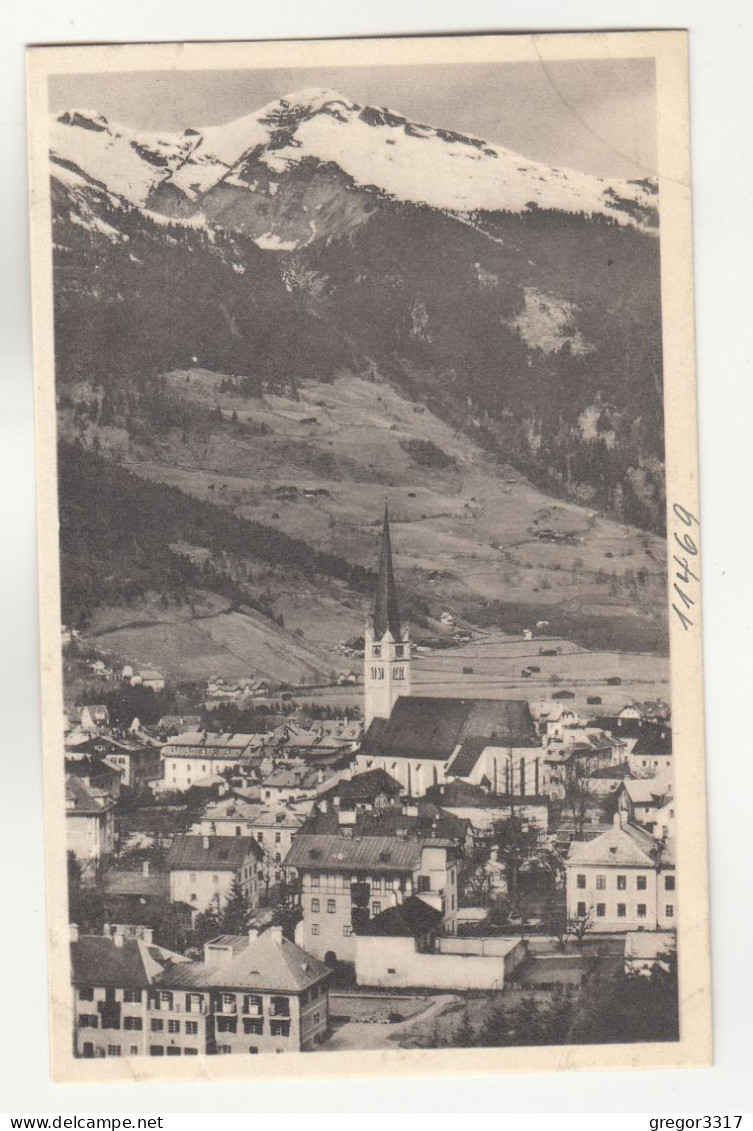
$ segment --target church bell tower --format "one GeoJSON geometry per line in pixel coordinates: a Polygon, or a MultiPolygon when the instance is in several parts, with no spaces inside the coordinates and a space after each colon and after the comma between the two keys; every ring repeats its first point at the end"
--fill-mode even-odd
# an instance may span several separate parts
{"type": "Polygon", "coordinates": [[[374,718],[389,718],[397,697],[410,695],[410,642],[408,630],[401,627],[393,569],[388,509],[386,501],[379,558],[378,576],[373,616],[365,631],[364,672],[364,726],[366,730],[374,718]]]}

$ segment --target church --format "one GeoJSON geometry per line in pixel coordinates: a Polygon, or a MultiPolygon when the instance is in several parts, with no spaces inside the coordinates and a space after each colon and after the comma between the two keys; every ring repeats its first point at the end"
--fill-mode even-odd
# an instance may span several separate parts
{"type": "Polygon", "coordinates": [[[411,644],[409,630],[401,624],[393,566],[388,508],[385,504],[373,616],[365,631],[364,670],[364,736],[352,769],[357,774],[380,768],[396,779],[411,798],[421,797],[433,786],[457,780],[481,786],[498,795],[538,796],[543,790],[543,750],[527,700],[430,697],[411,695],[411,644]]]}

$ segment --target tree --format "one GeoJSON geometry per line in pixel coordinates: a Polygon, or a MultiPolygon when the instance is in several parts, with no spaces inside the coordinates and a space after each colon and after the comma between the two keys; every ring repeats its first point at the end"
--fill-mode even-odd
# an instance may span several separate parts
{"type": "Polygon", "coordinates": [[[253,910],[249,898],[245,893],[238,875],[236,874],[231,885],[225,905],[219,920],[219,924],[222,931],[229,934],[245,934],[248,930],[251,916],[253,910]]]}
{"type": "Polygon", "coordinates": [[[206,911],[202,912],[197,916],[194,928],[198,945],[202,946],[206,942],[218,936],[221,932],[220,918],[211,906],[206,911]]]}
{"type": "Polygon", "coordinates": [[[573,822],[575,840],[582,839],[589,808],[593,801],[593,794],[590,787],[590,779],[596,767],[596,759],[592,756],[579,756],[574,751],[557,772],[556,779],[563,789],[565,808],[573,822]]]}
{"type": "Polygon", "coordinates": [[[545,922],[545,929],[547,933],[557,944],[560,950],[564,952],[566,948],[567,940],[571,933],[570,924],[564,907],[558,906],[554,907],[550,906],[547,910],[545,922]]]}
{"type": "Polygon", "coordinates": [[[593,927],[594,923],[592,910],[590,910],[585,914],[568,919],[568,933],[574,936],[579,947],[582,947],[586,935],[593,927]]]}
{"type": "Polygon", "coordinates": [[[519,874],[521,865],[535,852],[538,841],[538,833],[537,829],[517,816],[513,810],[510,817],[504,821],[496,822],[493,827],[493,842],[498,852],[498,858],[505,866],[508,889],[513,914],[517,914],[519,908],[520,896],[519,874]]]}

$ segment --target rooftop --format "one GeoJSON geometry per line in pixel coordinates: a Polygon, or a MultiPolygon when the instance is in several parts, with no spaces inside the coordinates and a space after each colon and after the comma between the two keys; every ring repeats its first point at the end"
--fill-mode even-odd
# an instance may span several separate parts
{"type": "Polygon", "coordinates": [[[166,864],[169,870],[227,870],[237,871],[245,862],[249,856],[254,856],[261,861],[264,852],[252,837],[228,837],[180,835],[175,837],[168,852],[166,864]]]}
{"type": "MultiPolygon", "coordinates": [[[[620,866],[655,867],[661,843],[637,826],[627,823],[621,826],[614,825],[591,841],[575,841],[571,843],[567,861],[567,865],[620,866]]],[[[666,868],[674,867],[674,846],[672,841],[668,840],[660,857],[661,867],[666,868]]]]}
{"type": "MultiPolygon", "coordinates": [[[[178,988],[195,989],[220,987],[288,993],[301,992],[330,973],[329,968],[283,936],[279,928],[270,928],[255,938],[249,939],[247,945],[227,961],[216,965],[199,962],[170,967],[159,980],[161,985],[178,988]]],[[[241,940],[234,936],[221,936],[221,945],[230,945],[241,940]]]]}
{"type": "Polygon", "coordinates": [[[184,956],[138,939],[124,939],[121,946],[110,937],[86,935],[71,943],[71,979],[74,984],[101,986],[116,986],[126,988],[140,988],[150,985],[167,966],[189,963],[188,959],[184,956]]]}
{"type": "Polygon", "coordinates": [[[524,747],[538,748],[541,744],[526,700],[453,699],[411,696],[398,698],[389,719],[374,718],[361,745],[361,753],[383,756],[404,757],[448,762],[457,747],[474,738],[475,744],[466,748],[477,756],[485,746],[524,747]]]}
{"type": "Polygon", "coordinates": [[[434,909],[417,896],[410,896],[403,904],[388,908],[355,928],[358,935],[385,937],[409,937],[418,938],[437,928],[443,919],[441,911],[434,909]]]}
{"type": "Polygon", "coordinates": [[[298,834],[294,840],[284,863],[284,867],[294,867],[302,870],[387,873],[412,873],[421,865],[421,845],[412,839],[384,836],[376,836],[347,838],[334,835],[314,835],[298,834]]]}

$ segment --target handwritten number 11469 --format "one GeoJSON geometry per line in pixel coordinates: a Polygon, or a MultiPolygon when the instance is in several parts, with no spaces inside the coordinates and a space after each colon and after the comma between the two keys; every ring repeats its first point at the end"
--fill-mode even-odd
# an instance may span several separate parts
{"type": "MultiPolygon", "coordinates": [[[[675,553],[672,557],[678,568],[673,585],[677,600],[672,603],[672,608],[686,631],[695,623],[686,611],[696,604],[688,591],[692,582],[699,583],[699,576],[691,567],[691,561],[698,556],[698,546],[687,529],[684,533],[674,532],[674,539],[681,553],[675,553]]],[[[675,503],[672,508],[675,515],[685,527],[699,526],[699,519],[679,503],[675,503]]]]}

